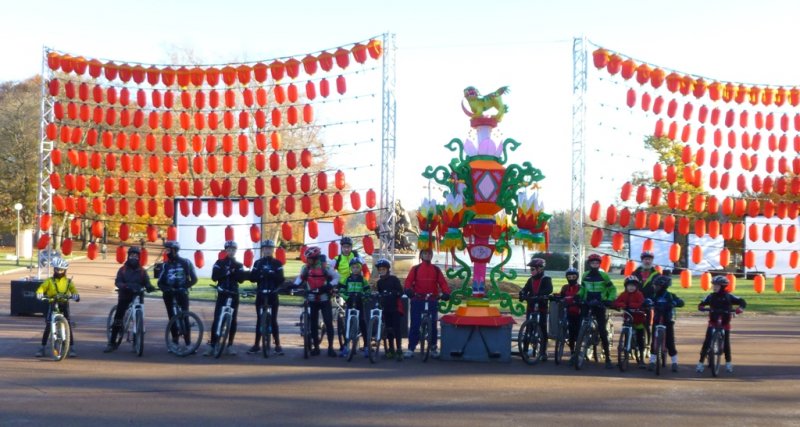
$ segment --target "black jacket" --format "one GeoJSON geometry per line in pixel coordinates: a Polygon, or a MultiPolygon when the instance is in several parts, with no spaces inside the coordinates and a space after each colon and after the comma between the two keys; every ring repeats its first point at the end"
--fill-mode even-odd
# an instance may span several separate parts
{"type": "Polygon", "coordinates": [[[161,273],[157,282],[158,287],[164,291],[170,291],[183,288],[188,289],[197,283],[197,277],[193,266],[186,258],[176,257],[175,259],[164,263],[161,268],[161,273]]]}
{"type": "Polygon", "coordinates": [[[284,283],[285,280],[283,266],[280,261],[273,257],[263,257],[255,261],[249,275],[249,280],[256,283],[259,291],[266,290],[274,290],[284,283]]]}
{"type": "Polygon", "coordinates": [[[231,258],[225,258],[215,262],[212,271],[212,281],[217,282],[218,286],[224,290],[232,292],[238,292],[238,284],[244,281],[247,277],[247,273],[244,269],[243,264],[231,258]]]}
{"type": "Polygon", "coordinates": [[[115,279],[115,285],[121,293],[138,293],[145,289],[149,291],[154,289],[150,281],[150,278],[146,271],[140,266],[133,268],[126,264],[119,268],[119,269],[115,279]]]}
{"type": "Polygon", "coordinates": [[[395,275],[388,274],[387,276],[379,278],[376,285],[378,292],[385,293],[381,298],[381,302],[383,310],[389,312],[397,312],[399,307],[398,302],[399,298],[403,295],[403,287],[399,279],[395,275]]]}

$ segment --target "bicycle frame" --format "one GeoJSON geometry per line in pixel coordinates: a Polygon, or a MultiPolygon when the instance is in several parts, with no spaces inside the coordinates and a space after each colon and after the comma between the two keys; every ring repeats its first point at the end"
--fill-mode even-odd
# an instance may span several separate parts
{"type": "MultiPolygon", "coordinates": [[[[220,315],[218,319],[217,325],[215,325],[216,335],[218,340],[221,332],[222,325],[222,321],[223,317],[227,314],[228,315],[233,316],[235,310],[232,307],[232,295],[228,295],[225,305],[221,309],[220,315]]],[[[223,292],[230,293],[225,291],[223,292]]]]}
{"type": "MultiPolygon", "coordinates": [[[[134,298],[127,310],[125,317],[126,321],[129,322],[132,320],[137,312],[141,313],[143,329],[141,333],[145,333],[144,326],[144,311],[143,294],[139,292],[134,298]]],[[[133,321],[132,330],[131,332],[135,334],[140,332],[137,330],[137,326],[135,321],[133,321]]]]}
{"type": "Polygon", "coordinates": [[[69,320],[64,316],[58,305],[69,301],[70,295],[66,294],[58,294],[53,298],[44,298],[41,300],[50,303],[50,341],[53,345],[51,347],[55,352],[55,343],[60,341],[64,344],[58,353],[50,355],[57,361],[60,361],[64,359],[69,351],[70,344],[70,330],[71,326],[69,320]],[[63,319],[67,325],[66,330],[62,330],[58,326],[63,319]]]}

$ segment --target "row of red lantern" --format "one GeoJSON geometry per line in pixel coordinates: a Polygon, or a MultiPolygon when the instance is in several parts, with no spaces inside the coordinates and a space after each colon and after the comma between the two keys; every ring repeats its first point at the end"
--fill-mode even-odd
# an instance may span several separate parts
{"type": "MultiPolygon", "coordinates": [[[[753,119],[752,124],[755,129],[759,130],[764,129],[771,131],[775,128],[776,116],[774,112],[765,113],[761,111],[754,111],[728,109],[722,117],[723,111],[717,107],[710,108],[702,104],[696,111],[692,102],[685,102],[681,107],[676,99],[671,100],[664,106],[665,100],[660,95],[654,99],[646,92],[637,100],[636,90],[630,88],[626,94],[626,105],[631,108],[635,107],[638,103],[643,111],[650,111],[651,107],[654,114],[658,115],[665,113],[670,118],[674,118],[678,113],[680,108],[682,116],[685,121],[691,121],[697,110],[696,120],[703,125],[707,121],[712,125],[716,126],[720,124],[720,119],[727,128],[735,127],[746,128],[751,124],[750,120],[751,114],[753,119]]],[[[792,122],[794,131],[800,131],[800,112],[791,116],[787,113],[782,113],[777,120],[781,131],[788,132],[792,122]]]]}
{"type": "MultiPolygon", "coordinates": [[[[249,108],[256,106],[265,107],[269,101],[269,90],[272,90],[275,102],[281,105],[287,102],[294,104],[300,99],[299,87],[293,83],[286,86],[276,85],[271,88],[260,87],[255,89],[245,88],[238,90],[228,89],[223,92],[212,90],[175,91],[151,89],[153,90],[137,89],[133,100],[130,90],[126,87],[119,89],[113,86],[105,87],[101,85],[83,82],[79,84],[69,81],[63,82],[57,79],[48,81],[48,94],[55,99],[62,95],[69,101],[80,101],[78,105],[83,106],[90,101],[94,105],[104,103],[126,107],[134,104],[141,108],[149,106],[153,109],[181,107],[186,110],[195,109],[202,110],[208,107],[212,109],[225,108],[234,109],[242,104],[249,108]],[[150,92],[148,104],[148,92],[150,92]],[[237,103],[240,98],[241,104],[237,103]]],[[[317,82],[309,81],[305,83],[305,98],[312,100],[316,99],[319,86],[319,95],[326,99],[331,93],[331,83],[326,77],[317,82]]],[[[336,91],[341,95],[346,93],[347,85],[345,76],[339,76],[335,79],[336,91]]]]}
{"type": "MultiPolygon", "coordinates": [[[[749,179],[750,183],[748,187],[748,179],[743,173],[736,176],[736,187],[740,193],[750,190],[757,193],[770,194],[774,192],[780,195],[793,194],[800,194],[800,177],[796,176],[792,177],[782,176],[775,178],[768,176],[764,177],[754,174],[749,179]]],[[[708,186],[713,189],[719,188],[726,190],[730,184],[731,176],[729,172],[719,173],[714,169],[708,176],[708,186]]],[[[683,168],[683,179],[687,183],[696,187],[701,187],[703,183],[702,174],[697,168],[688,165],[683,168]]],[[[653,177],[656,182],[665,181],[672,185],[677,181],[677,168],[670,164],[660,175],[655,169],[653,177]]],[[[791,170],[782,157],[778,169],[781,174],[795,173],[800,170],[800,160],[796,159],[791,170]]],[[[774,170],[774,160],[770,156],[767,163],[767,172],[771,174],[774,170]]],[[[732,157],[726,154],[725,164],[731,161],[732,157]]],[[[742,156],[742,163],[751,161],[742,156]]],[[[626,191],[624,185],[622,193],[626,191]]]]}
{"type": "Polygon", "coordinates": [[[719,82],[715,81],[709,83],[702,78],[695,78],[689,75],[681,75],[675,72],[666,73],[662,68],[654,68],[646,64],[638,64],[630,58],[624,59],[618,54],[612,54],[602,48],[593,51],[593,63],[599,69],[606,69],[609,74],[613,75],[620,74],[623,79],[628,80],[634,77],[640,85],[648,84],[657,89],[664,85],[670,93],[679,93],[684,96],[692,95],[699,99],[706,96],[713,101],[735,102],[741,104],[748,102],[753,105],[761,104],[767,106],[772,105],[781,106],[788,104],[794,107],[800,105],[800,89],[795,87],[788,89],[781,87],[772,87],[719,82]]]}
{"type": "MultiPolygon", "coordinates": [[[[114,132],[109,130],[99,131],[95,127],[86,128],[64,125],[60,126],[55,123],[48,123],[45,127],[45,137],[50,140],[55,141],[59,140],[64,143],[80,144],[84,142],[88,146],[93,147],[100,141],[103,147],[109,149],[115,146],[118,150],[129,151],[137,151],[143,148],[153,153],[158,147],[157,135],[149,132],[143,136],[137,132],[118,131],[114,132]],[[144,137],[144,146],[141,144],[144,137]]],[[[164,133],[160,136],[161,150],[165,152],[170,152],[174,149],[181,153],[186,152],[191,146],[192,152],[199,153],[204,150],[208,153],[215,153],[219,148],[228,153],[234,151],[234,136],[239,150],[245,152],[249,150],[252,138],[255,142],[255,146],[258,151],[266,151],[268,147],[267,134],[263,132],[256,132],[253,138],[244,133],[199,134],[195,133],[178,133],[174,134],[164,133]]],[[[269,134],[269,143],[274,151],[280,150],[282,145],[282,138],[280,133],[272,130],[269,134]]],[[[305,158],[300,159],[305,165],[305,158]]],[[[311,156],[309,153],[302,156],[311,156]]]]}
{"type": "MultiPolygon", "coordinates": [[[[725,139],[729,148],[733,149],[739,146],[744,150],[758,151],[765,136],[760,133],[751,134],[745,131],[738,134],[731,130],[725,134],[719,129],[715,129],[711,136],[714,146],[721,147],[725,139]]],[[[667,124],[661,119],[657,119],[653,132],[654,137],[666,137],[673,140],[687,143],[692,140],[693,130],[689,123],[681,125],[673,120],[667,124]]],[[[777,151],[786,152],[790,150],[788,137],[786,134],[778,135],[770,133],[766,138],[767,146],[771,152],[777,151]]],[[[696,144],[701,145],[705,144],[707,133],[705,127],[700,126],[694,134],[696,144]]],[[[796,135],[792,141],[794,152],[800,151],[800,135],[796,135]]]]}
{"type": "MultiPolygon", "coordinates": [[[[180,129],[186,131],[201,131],[207,128],[211,130],[220,129],[220,115],[213,111],[207,113],[199,112],[146,111],[141,109],[118,109],[111,107],[105,108],[97,106],[92,109],[88,105],[76,106],[70,102],[65,112],[60,103],[58,109],[54,109],[54,115],[58,122],[66,118],[88,124],[128,127],[132,126],[137,129],[148,127],[152,130],[163,130],[180,129]],[[174,119],[178,119],[178,124],[174,123],[174,119]]],[[[263,109],[238,111],[238,115],[232,110],[221,112],[221,123],[225,130],[247,130],[253,126],[258,129],[264,129],[268,127],[281,128],[285,121],[290,127],[302,123],[309,124],[314,121],[314,110],[312,104],[306,104],[301,106],[292,105],[284,108],[273,107],[267,117],[267,111],[263,109]]],[[[60,135],[63,142],[69,142],[65,138],[65,132],[62,128],[60,135]]],[[[46,135],[54,141],[56,135],[51,132],[46,135]]],[[[73,140],[74,136],[70,131],[68,140],[73,140]]],[[[75,126],[61,125],[71,130],[75,126]]]]}
{"type": "MultiPolygon", "coordinates": [[[[162,172],[169,174],[175,172],[184,175],[189,172],[190,164],[194,175],[202,174],[205,168],[210,174],[215,174],[220,169],[226,173],[231,173],[234,168],[234,162],[239,173],[248,173],[251,160],[257,172],[264,172],[268,168],[273,172],[279,171],[281,164],[280,155],[276,152],[271,153],[268,157],[263,153],[258,153],[252,156],[243,153],[236,156],[226,154],[217,156],[213,154],[189,156],[151,155],[145,160],[144,156],[138,153],[131,155],[125,152],[121,153],[108,152],[104,155],[98,151],[75,150],[70,148],[66,152],[66,159],[68,164],[76,168],[112,171],[119,169],[123,172],[143,172],[146,161],[149,172],[155,174],[162,172]]],[[[298,155],[293,151],[287,151],[285,155],[286,165],[289,170],[295,170],[298,166],[298,155]]],[[[57,148],[51,151],[50,156],[53,165],[59,166],[64,163],[64,152],[57,148]]],[[[312,166],[312,157],[309,150],[304,150],[300,155],[300,166],[307,169],[312,166]]],[[[345,179],[342,172],[341,180],[345,179]]]]}
{"type": "MultiPolygon", "coordinates": [[[[140,197],[147,194],[151,197],[156,197],[162,187],[165,195],[173,198],[177,193],[186,198],[192,195],[196,197],[203,197],[207,188],[214,197],[229,197],[233,191],[233,182],[230,178],[205,180],[197,178],[193,180],[181,179],[176,184],[174,180],[166,179],[162,180],[154,178],[147,179],[140,177],[133,180],[133,192],[140,197]]],[[[67,191],[73,191],[84,192],[87,188],[94,193],[104,192],[107,196],[116,192],[121,195],[127,195],[130,190],[130,183],[127,177],[111,177],[101,178],[95,175],[88,177],[81,174],[65,174],[63,181],[63,188],[67,191]]],[[[250,190],[250,179],[241,176],[236,187],[237,194],[241,197],[248,195],[250,190]]],[[[259,176],[252,180],[254,192],[260,196],[266,194],[266,182],[263,177],[259,176]]],[[[311,174],[303,174],[300,178],[299,191],[305,193],[312,192],[311,174]]],[[[290,195],[298,192],[297,178],[293,175],[285,177],[285,189],[290,195]]],[[[318,173],[316,177],[316,188],[320,191],[328,191],[327,175],[324,171],[318,173]]],[[[49,178],[50,187],[58,192],[62,187],[62,180],[59,172],[52,172],[49,178]]],[[[281,177],[273,175],[270,179],[270,189],[274,195],[282,194],[281,177]]],[[[345,188],[344,173],[338,170],[335,179],[336,188],[340,191],[345,188]]],[[[367,193],[367,203],[374,205],[376,196],[374,190],[370,189],[367,193]]]]}
{"type": "MultiPolygon", "coordinates": [[[[776,157],[772,156],[766,156],[764,163],[764,168],[767,173],[773,173],[777,169],[780,174],[785,175],[791,171],[794,175],[800,174],[800,158],[796,158],[792,160],[785,156],[776,157]]],[[[715,169],[721,167],[730,171],[734,166],[734,155],[733,151],[727,151],[721,156],[720,151],[715,149],[710,152],[708,163],[710,167],[715,169]]],[[[697,166],[702,166],[706,164],[706,151],[704,147],[699,147],[697,150],[693,151],[691,146],[685,145],[681,150],[681,161],[686,165],[693,163],[697,166]]],[[[657,164],[654,166],[653,177],[658,181],[665,178],[672,184],[677,177],[677,169],[675,165],[670,165],[666,166],[666,174],[663,166],[657,164]]],[[[752,172],[756,169],[759,163],[759,159],[758,154],[739,153],[739,164],[743,170],[752,172]]]]}
{"type": "Polygon", "coordinates": [[[60,70],[65,73],[73,72],[77,75],[82,75],[88,71],[89,77],[98,78],[102,75],[106,80],[111,81],[118,79],[124,83],[131,81],[138,84],[147,83],[154,86],[160,83],[166,86],[176,85],[183,87],[191,85],[198,86],[204,85],[217,86],[221,81],[229,86],[239,83],[246,85],[250,83],[251,79],[258,83],[264,83],[270,74],[275,81],[281,81],[286,75],[293,80],[299,76],[301,68],[309,75],[315,74],[319,68],[328,73],[333,69],[334,62],[340,69],[346,69],[350,63],[350,55],[359,64],[365,63],[368,58],[379,59],[382,53],[382,42],[373,39],[365,44],[357,43],[350,49],[341,47],[332,53],[324,51],[317,55],[308,54],[301,60],[291,58],[285,61],[275,60],[269,64],[259,63],[252,65],[242,64],[235,66],[230,65],[222,68],[210,67],[205,68],[197,66],[190,68],[183,66],[176,69],[169,67],[159,68],[154,65],[146,68],[141,65],[116,64],[112,61],[103,63],[96,59],[89,59],[51,52],[47,53],[47,65],[52,71],[60,70]]]}

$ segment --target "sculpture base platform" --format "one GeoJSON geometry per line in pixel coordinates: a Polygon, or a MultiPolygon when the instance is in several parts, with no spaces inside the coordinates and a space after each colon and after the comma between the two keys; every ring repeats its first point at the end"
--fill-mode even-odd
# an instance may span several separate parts
{"type": "Polygon", "coordinates": [[[511,340],[512,326],[515,322],[511,316],[460,316],[455,313],[441,317],[441,345],[440,360],[482,362],[502,362],[509,363],[511,359],[511,340]]]}

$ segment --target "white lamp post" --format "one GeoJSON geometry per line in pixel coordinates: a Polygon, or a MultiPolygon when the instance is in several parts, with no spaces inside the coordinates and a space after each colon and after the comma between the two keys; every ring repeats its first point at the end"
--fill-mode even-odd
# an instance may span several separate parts
{"type": "Polygon", "coordinates": [[[17,267],[19,264],[19,246],[20,222],[20,212],[24,206],[20,203],[15,203],[14,208],[17,212],[17,231],[15,241],[15,245],[16,263],[17,267]]]}

